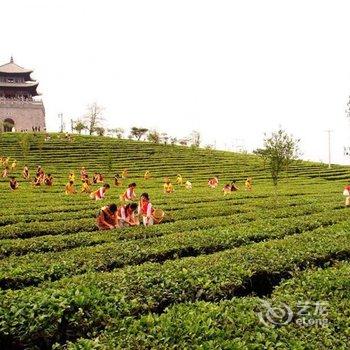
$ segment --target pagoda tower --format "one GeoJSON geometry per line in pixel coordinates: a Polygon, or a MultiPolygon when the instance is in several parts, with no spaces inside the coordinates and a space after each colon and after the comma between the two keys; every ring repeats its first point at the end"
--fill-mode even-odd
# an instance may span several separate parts
{"type": "Polygon", "coordinates": [[[36,91],[39,83],[31,78],[32,70],[23,68],[16,64],[11,56],[10,62],[1,66],[0,67],[0,127],[4,131],[45,131],[45,109],[42,101],[37,98],[40,94],[36,91]]]}

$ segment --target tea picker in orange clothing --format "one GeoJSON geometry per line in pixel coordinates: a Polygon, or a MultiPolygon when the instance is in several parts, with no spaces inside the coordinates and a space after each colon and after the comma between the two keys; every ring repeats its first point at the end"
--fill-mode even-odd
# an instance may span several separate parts
{"type": "Polygon", "coordinates": [[[110,204],[110,205],[102,207],[97,217],[97,225],[100,230],[104,230],[113,229],[117,226],[117,208],[116,204],[110,204]]]}
{"type": "Polygon", "coordinates": [[[163,187],[165,195],[166,194],[170,194],[174,192],[174,188],[170,181],[168,179],[168,181],[164,183],[163,187]]]}
{"type": "Polygon", "coordinates": [[[44,183],[45,177],[45,173],[42,169],[41,171],[37,173],[36,179],[38,179],[35,181],[39,182],[40,185],[44,183]]]}
{"type": "Polygon", "coordinates": [[[82,167],[80,172],[80,176],[82,181],[87,180],[88,180],[89,177],[87,171],[85,167],[82,167]]]}
{"type": "MultiPolygon", "coordinates": [[[[33,186],[41,186],[41,181],[40,177],[35,176],[32,183],[33,186]]],[[[68,184],[67,182],[67,184],[66,187],[68,184]]]]}
{"type": "Polygon", "coordinates": [[[103,183],[104,179],[103,175],[100,173],[96,173],[95,171],[93,178],[93,183],[103,183]]]}
{"type": "Polygon", "coordinates": [[[73,181],[74,183],[75,179],[75,175],[74,172],[70,172],[69,175],[69,181],[73,181]]]}
{"type": "Polygon", "coordinates": [[[122,179],[126,179],[128,176],[128,169],[124,169],[122,172],[122,176],[121,174],[122,178],[122,179]]]}
{"type": "Polygon", "coordinates": [[[149,170],[147,170],[144,175],[144,179],[146,180],[150,179],[151,175],[151,174],[149,170]]]}
{"type": "Polygon", "coordinates": [[[22,175],[25,180],[29,180],[30,176],[29,173],[29,169],[27,165],[25,165],[23,169],[22,175]]]}
{"type": "Polygon", "coordinates": [[[65,187],[65,193],[66,195],[75,194],[77,193],[75,189],[74,183],[72,180],[68,182],[65,187]]]}
{"type": "Polygon", "coordinates": [[[183,183],[183,176],[182,178],[181,174],[177,174],[176,183],[178,185],[182,185],[183,183]]]}
{"type": "Polygon", "coordinates": [[[99,183],[103,183],[104,182],[104,178],[103,174],[99,173],[97,175],[96,182],[99,183]]]}
{"type": "Polygon", "coordinates": [[[45,174],[44,183],[47,186],[52,186],[53,184],[53,177],[50,173],[46,175],[45,174]]]}
{"type": "Polygon", "coordinates": [[[104,184],[103,186],[98,189],[98,190],[91,193],[90,196],[91,199],[100,200],[104,199],[107,192],[110,188],[110,185],[108,184],[104,184]]]}
{"type": "Polygon", "coordinates": [[[120,200],[123,201],[132,201],[136,199],[137,198],[135,190],[137,185],[135,184],[137,183],[132,183],[128,185],[128,189],[120,196],[120,200]]]}
{"type": "Polygon", "coordinates": [[[122,183],[121,178],[119,174],[120,173],[116,173],[114,176],[114,182],[115,186],[120,186],[122,183]]]}
{"type": "Polygon", "coordinates": [[[218,186],[219,180],[217,175],[216,177],[210,178],[209,178],[208,182],[208,186],[211,188],[216,188],[218,186]]]}
{"type": "Polygon", "coordinates": [[[185,184],[185,188],[188,190],[191,190],[192,188],[192,184],[188,179],[185,184]]]}
{"type": "Polygon", "coordinates": [[[11,165],[11,169],[12,171],[16,169],[17,165],[17,161],[15,160],[14,160],[11,165]]]}
{"type": "Polygon", "coordinates": [[[245,188],[247,191],[251,191],[252,189],[252,178],[250,177],[248,177],[245,182],[245,188]]]}
{"type": "Polygon", "coordinates": [[[2,163],[4,167],[6,167],[10,164],[9,163],[10,158],[8,156],[7,158],[3,158],[3,159],[2,163]]]}
{"type": "Polygon", "coordinates": [[[239,190],[238,186],[236,184],[237,180],[232,180],[231,183],[231,191],[234,192],[239,190]]]}
{"type": "Polygon", "coordinates": [[[233,192],[238,191],[239,189],[236,184],[236,180],[232,180],[231,183],[232,184],[226,184],[223,189],[223,191],[224,195],[226,195],[233,192]]]}
{"type": "Polygon", "coordinates": [[[4,178],[8,177],[9,173],[9,169],[8,166],[6,166],[2,173],[2,177],[4,178]]]}
{"type": "Polygon", "coordinates": [[[230,184],[226,184],[223,188],[222,190],[224,195],[224,196],[230,193],[231,193],[231,186],[230,184]]]}
{"type": "Polygon", "coordinates": [[[81,193],[91,193],[91,189],[89,185],[89,181],[90,180],[87,179],[83,180],[83,181],[81,189],[81,193]]]}

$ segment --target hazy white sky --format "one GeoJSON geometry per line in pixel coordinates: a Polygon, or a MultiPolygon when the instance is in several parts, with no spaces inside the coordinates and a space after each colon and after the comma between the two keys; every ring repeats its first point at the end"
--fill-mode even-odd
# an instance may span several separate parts
{"type": "Polygon", "coordinates": [[[304,158],[327,161],[327,140],[326,129],[332,129],[332,153],[334,161],[350,163],[343,155],[343,145],[350,145],[350,126],[344,112],[350,91],[350,1],[346,0],[256,0],[226,1],[186,0],[94,1],[80,0],[70,1],[19,0],[2,2],[0,20],[0,63],[7,63],[12,53],[17,64],[36,70],[32,76],[40,81],[39,88],[46,106],[48,130],[59,130],[58,113],[63,112],[67,121],[71,118],[77,119],[83,115],[86,105],[95,101],[104,106],[107,124],[114,127],[147,126],[177,136],[185,136],[195,129],[201,132],[205,143],[215,143],[222,148],[243,144],[249,151],[260,145],[265,131],[269,132],[281,126],[301,139],[304,158]]]}

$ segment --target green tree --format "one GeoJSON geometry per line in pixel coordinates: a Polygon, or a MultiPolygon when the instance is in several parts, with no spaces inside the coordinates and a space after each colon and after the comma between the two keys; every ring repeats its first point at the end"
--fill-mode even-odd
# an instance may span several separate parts
{"type": "Polygon", "coordinates": [[[263,148],[260,148],[254,151],[254,153],[262,158],[266,167],[269,169],[275,190],[277,187],[280,174],[283,170],[287,170],[292,162],[298,158],[299,154],[299,149],[298,145],[301,139],[295,139],[292,135],[287,134],[284,130],[280,129],[277,131],[272,133],[269,137],[265,135],[263,148]]]}
{"type": "Polygon", "coordinates": [[[170,137],[170,143],[172,146],[176,145],[178,141],[176,137],[170,137]]]}
{"type": "Polygon", "coordinates": [[[115,128],[115,132],[118,139],[122,139],[125,131],[123,128],[115,128]]]}
{"type": "Polygon", "coordinates": [[[42,154],[43,149],[45,142],[45,136],[41,133],[36,136],[36,142],[38,149],[40,153],[41,156],[42,154]]]}
{"type": "Polygon", "coordinates": [[[95,127],[94,130],[98,136],[104,136],[105,132],[105,129],[103,127],[97,126],[99,127],[95,127]]]}
{"type": "Polygon", "coordinates": [[[188,138],[183,138],[179,140],[178,139],[179,144],[183,146],[187,146],[190,141],[190,139],[188,138]]]}
{"type": "Polygon", "coordinates": [[[161,141],[165,144],[163,145],[167,145],[170,138],[168,134],[166,132],[162,132],[160,136],[161,136],[161,141]]]}
{"type": "Polygon", "coordinates": [[[113,152],[109,152],[107,158],[107,167],[109,172],[111,172],[113,167],[114,158],[113,156],[113,152]]]}
{"type": "Polygon", "coordinates": [[[145,128],[132,127],[131,129],[130,136],[135,138],[139,141],[148,131],[148,130],[149,129],[145,128]]]}
{"type": "Polygon", "coordinates": [[[116,135],[117,139],[122,139],[124,133],[124,129],[122,128],[111,128],[107,130],[109,134],[113,135],[111,136],[116,135]]]}
{"type": "Polygon", "coordinates": [[[159,144],[161,140],[161,136],[159,132],[155,130],[153,130],[149,132],[147,136],[147,140],[153,143],[158,144],[159,144]]]}
{"type": "Polygon", "coordinates": [[[24,158],[29,154],[31,143],[31,138],[30,134],[26,133],[24,133],[19,141],[20,149],[21,147],[22,154],[24,158]]]}
{"type": "Polygon", "coordinates": [[[78,120],[73,122],[73,130],[74,130],[80,134],[82,133],[82,131],[87,129],[87,125],[81,120],[78,120]]]}

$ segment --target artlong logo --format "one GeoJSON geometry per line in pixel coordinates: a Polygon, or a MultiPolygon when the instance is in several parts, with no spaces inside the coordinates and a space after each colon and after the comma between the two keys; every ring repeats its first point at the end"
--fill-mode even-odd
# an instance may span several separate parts
{"type": "Polygon", "coordinates": [[[285,303],[280,303],[276,306],[267,301],[263,300],[262,303],[264,310],[258,313],[258,317],[261,323],[262,323],[266,326],[271,326],[275,325],[282,326],[290,324],[293,321],[297,325],[301,327],[306,327],[315,326],[322,327],[328,323],[327,315],[328,311],[327,309],[328,303],[324,301],[310,302],[312,301],[299,301],[296,306],[297,311],[293,311],[291,307],[285,303]]]}
{"type": "Polygon", "coordinates": [[[259,312],[258,315],[260,322],[267,326],[270,325],[286,325],[290,323],[292,321],[293,317],[293,313],[289,306],[285,303],[281,303],[278,307],[274,306],[272,306],[269,302],[265,301],[262,301],[262,305],[266,308],[266,312],[259,312]]]}

